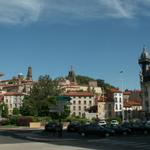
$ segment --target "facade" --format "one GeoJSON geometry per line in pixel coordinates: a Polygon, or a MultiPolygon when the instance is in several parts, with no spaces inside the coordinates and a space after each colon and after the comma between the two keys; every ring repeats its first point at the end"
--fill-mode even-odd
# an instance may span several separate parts
{"type": "Polygon", "coordinates": [[[141,68],[140,76],[140,80],[142,95],[143,102],[142,105],[143,103],[143,108],[144,114],[146,118],[150,118],[150,56],[146,48],[144,46],[143,51],[138,61],[139,64],[141,68]]]}
{"type": "Polygon", "coordinates": [[[74,116],[87,117],[86,115],[87,113],[87,109],[88,109],[93,106],[95,105],[95,97],[92,93],[86,92],[69,92],[64,94],[66,95],[64,96],[69,96],[71,98],[70,103],[71,103],[70,108],[70,115],[74,116]]]}
{"type": "Polygon", "coordinates": [[[101,120],[105,120],[111,118],[115,117],[114,116],[114,101],[113,100],[108,98],[109,97],[102,97],[98,100],[97,107],[98,113],[97,114],[99,119],[101,120]]]}
{"type": "Polygon", "coordinates": [[[123,117],[123,92],[120,91],[115,89],[111,89],[113,90],[111,91],[113,95],[114,105],[114,112],[116,117],[123,117]]]}
{"type": "Polygon", "coordinates": [[[19,109],[22,104],[22,100],[24,99],[24,94],[20,93],[12,92],[2,92],[1,94],[0,92],[1,102],[2,103],[3,103],[7,104],[8,108],[8,114],[11,115],[13,114],[13,110],[14,108],[18,108],[19,109]]]}
{"type": "Polygon", "coordinates": [[[135,99],[131,99],[129,100],[125,100],[124,103],[124,111],[125,119],[130,120],[132,118],[141,118],[142,116],[141,117],[142,107],[142,101],[140,100],[135,99]]]}

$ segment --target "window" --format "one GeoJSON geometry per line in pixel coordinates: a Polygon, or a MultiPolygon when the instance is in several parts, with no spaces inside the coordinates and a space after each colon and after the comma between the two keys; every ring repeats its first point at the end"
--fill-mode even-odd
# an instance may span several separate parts
{"type": "Polygon", "coordinates": [[[120,111],[122,109],[122,105],[120,103],[120,111]]]}
{"type": "Polygon", "coordinates": [[[81,101],[78,101],[78,104],[81,104],[81,101]]]}
{"type": "Polygon", "coordinates": [[[81,116],[81,112],[79,112],[79,116],[81,116]]]}
{"type": "Polygon", "coordinates": [[[85,106],[86,105],[86,101],[84,101],[85,106]]]}
{"type": "Polygon", "coordinates": [[[8,103],[8,99],[6,99],[6,103],[8,103]]]}
{"type": "Polygon", "coordinates": [[[76,101],[73,101],[73,104],[76,104],[76,101]]]}
{"type": "Polygon", "coordinates": [[[117,104],[117,98],[115,96],[115,101],[117,104]]]}
{"type": "Polygon", "coordinates": [[[115,108],[117,111],[118,109],[118,105],[116,103],[115,108]]]}
{"type": "Polygon", "coordinates": [[[122,102],[122,98],[120,98],[120,104],[122,102]]]}
{"type": "Polygon", "coordinates": [[[84,106],[84,110],[86,110],[86,106],[84,106]]]}
{"type": "Polygon", "coordinates": [[[79,106],[78,109],[81,110],[81,106],[79,106]]]}
{"type": "Polygon", "coordinates": [[[10,104],[10,108],[12,108],[12,104],[10,104]]]}
{"type": "Polygon", "coordinates": [[[93,102],[89,101],[89,105],[93,104],[91,103],[93,102]]]}
{"type": "Polygon", "coordinates": [[[75,111],[76,110],[76,106],[73,106],[73,110],[75,111]]]}

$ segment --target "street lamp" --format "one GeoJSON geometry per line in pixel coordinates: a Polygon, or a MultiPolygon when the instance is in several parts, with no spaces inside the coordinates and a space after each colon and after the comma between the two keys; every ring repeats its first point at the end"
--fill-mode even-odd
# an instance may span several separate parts
{"type": "Polygon", "coordinates": [[[124,111],[124,104],[123,91],[123,76],[121,76],[123,73],[123,71],[120,71],[121,82],[121,86],[122,98],[122,121],[123,123],[125,118],[124,111]]]}

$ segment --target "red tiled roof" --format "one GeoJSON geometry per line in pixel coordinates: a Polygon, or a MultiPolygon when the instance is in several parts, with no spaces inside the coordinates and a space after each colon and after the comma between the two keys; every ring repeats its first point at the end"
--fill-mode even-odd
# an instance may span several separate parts
{"type": "Polygon", "coordinates": [[[142,106],[142,101],[138,100],[134,99],[136,100],[133,99],[133,100],[124,101],[124,107],[128,107],[137,106],[142,106]]]}
{"type": "Polygon", "coordinates": [[[94,96],[94,94],[87,92],[69,92],[64,94],[66,96],[94,96]]]}
{"type": "Polygon", "coordinates": [[[111,89],[111,92],[114,93],[123,93],[117,89],[111,89]]]}
{"type": "Polygon", "coordinates": [[[8,92],[4,93],[0,93],[0,96],[23,96],[25,94],[14,92],[8,92]]]}
{"type": "Polygon", "coordinates": [[[105,96],[104,97],[100,97],[100,100],[99,98],[98,102],[114,102],[114,100],[105,96]]]}
{"type": "Polygon", "coordinates": [[[129,91],[125,92],[123,92],[123,95],[130,95],[132,93],[129,91]]]}

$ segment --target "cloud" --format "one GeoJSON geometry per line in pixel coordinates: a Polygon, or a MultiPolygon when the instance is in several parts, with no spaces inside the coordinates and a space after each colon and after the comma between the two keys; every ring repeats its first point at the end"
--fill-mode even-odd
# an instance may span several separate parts
{"type": "Polygon", "coordinates": [[[41,21],[45,21],[45,20],[51,23],[58,22],[64,22],[66,23],[72,21],[85,21],[96,20],[113,18],[116,19],[132,19],[137,18],[140,16],[149,16],[150,14],[150,0],[9,0],[11,1],[5,0],[0,0],[0,23],[7,24],[28,24],[34,22],[41,21]]]}
{"type": "Polygon", "coordinates": [[[32,22],[38,21],[40,14],[42,10],[42,2],[41,4],[40,0],[9,0],[11,1],[4,0],[0,0],[0,23],[7,24],[24,24],[32,22]]]}

